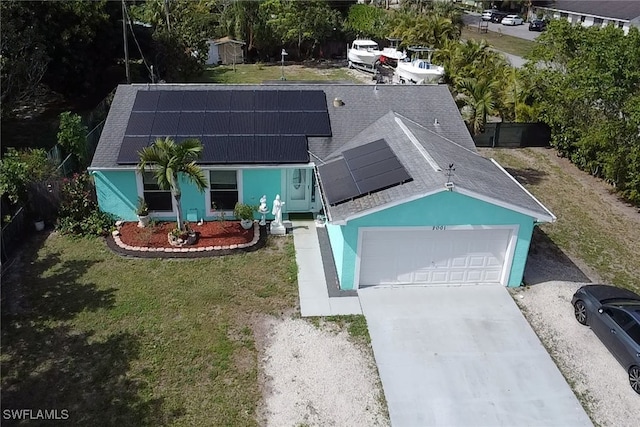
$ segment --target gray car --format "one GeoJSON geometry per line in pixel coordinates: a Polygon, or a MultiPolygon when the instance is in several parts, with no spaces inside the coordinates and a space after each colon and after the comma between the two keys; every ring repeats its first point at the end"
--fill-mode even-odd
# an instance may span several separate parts
{"type": "Polygon", "coordinates": [[[640,296],[628,290],[606,285],[586,285],[577,290],[572,299],[575,317],[579,323],[590,326],[592,330],[619,362],[627,370],[630,384],[634,391],[640,394],[640,296]]]}

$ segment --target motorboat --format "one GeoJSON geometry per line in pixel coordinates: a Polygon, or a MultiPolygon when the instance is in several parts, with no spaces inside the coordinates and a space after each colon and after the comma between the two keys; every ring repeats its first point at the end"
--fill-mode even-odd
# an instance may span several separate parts
{"type": "Polygon", "coordinates": [[[382,54],[377,43],[368,39],[355,39],[352,43],[348,51],[348,56],[349,66],[352,67],[356,65],[362,66],[373,69],[376,64],[379,60],[382,54]]]}
{"type": "Polygon", "coordinates": [[[410,59],[406,57],[404,61],[399,61],[395,72],[395,76],[398,82],[402,84],[435,84],[439,83],[445,73],[444,67],[432,63],[431,59],[434,49],[423,47],[410,47],[408,49],[412,54],[410,59]]]}
{"type": "Polygon", "coordinates": [[[396,67],[398,62],[405,59],[407,56],[406,51],[400,51],[399,46],[401,39],[397,38],[387,38],[389,43],[389,47],[383,48],[381,57],[379,58],[381,64],[390,66],[394,68],[396,67]]]}

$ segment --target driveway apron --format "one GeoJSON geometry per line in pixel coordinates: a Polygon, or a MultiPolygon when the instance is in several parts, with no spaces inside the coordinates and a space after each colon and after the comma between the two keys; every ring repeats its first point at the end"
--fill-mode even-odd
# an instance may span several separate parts
{"type": "Polygon", "coordinates": [[[518,308],[505,287],[498,285],[473,285],[469,286],[409,286],[367,288],[359,290],[360,301],[367,320],[375,357],[388,406],[392,425],[396,427],[441,426],[591,426],[591,422],[563,377],[518,308]]]}

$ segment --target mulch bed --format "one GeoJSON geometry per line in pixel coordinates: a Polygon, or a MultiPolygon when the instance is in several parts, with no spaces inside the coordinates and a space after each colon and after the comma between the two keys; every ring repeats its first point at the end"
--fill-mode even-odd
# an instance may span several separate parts
{"type": "MultiPolygon", "coordinates": [[[[237,221],[209,221],[200,226],[191,222],[190,227],[198,233],[198,239],[195,245],[183,246],[187,248],[193,248],[215,246],[226,246],[251,242],[254,236],[254,228],[245,231],[237,221]]],[[[227,255],[244,252],[251,252],[264,247],[267,237],[267,226],[260,226],[260,235],[257,244],[244,248],[196,252],[144,252],[127,250],[117,245],[112,236],[107,236],[106,241],[108,247],[113,251],[121,255],[139,258],[201,258],[227,255]]],[[[137,228],[137,222],[125,222],[120,229],[120,238],[122,242],[130,246],[159,247],[169,248],[173,247],[168,243],[167,233],[176,227],[176,222],[160,222],[144,228],[137,228]]]]}

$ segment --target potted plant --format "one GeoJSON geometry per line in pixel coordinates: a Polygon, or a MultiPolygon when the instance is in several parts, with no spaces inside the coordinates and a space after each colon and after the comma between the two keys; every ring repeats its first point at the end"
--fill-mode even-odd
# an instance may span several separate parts
{"type": "Polygon", "coordinates": [[[257,211],[256,207],[243,203],[237,202],[234,208],[234,216],[240,220],[240,225],[245,229],[250,229],[253,225],[254,216],[254,212],[257,211]]]}
{"type": "Polygon", "coordinates": [[[186,220],[183,224],[184,229],[182,230],[176,226],[176,228],[172,229],[168,234],[168,239],[169,243],[173,246],[177,246],[192,245],[196,243],[198,235],[189,225],[189,224],[186,220]]]}
{"type": "Polygon", "coordinates": [[[149,210],[148,206],[145,201],[142,197],[138,197],[138,203],[136,209],[136,213],[138,217],[138,227],[142,228],[147,226],[149,223],[149,210]]]}

